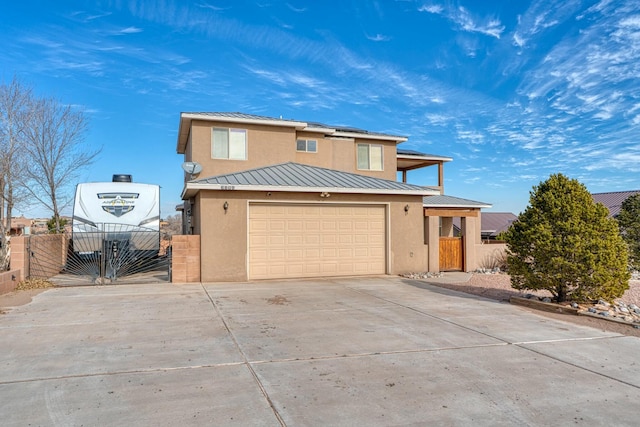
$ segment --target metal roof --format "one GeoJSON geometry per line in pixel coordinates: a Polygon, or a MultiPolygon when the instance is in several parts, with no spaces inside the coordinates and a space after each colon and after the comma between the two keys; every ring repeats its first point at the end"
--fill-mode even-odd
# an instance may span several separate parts
{"type": "Polygon", "coordinates": [[[249,121],[257,121],[280,122],[290,123],[291,124],[296,125],[303,122],[291,119],[277,118],[265,116],[244,113],[238,112],[185,112],[181,114],[188,115],[201,116],[206,117],[224,119],[231,119],[249,121]]]}
{"type": "Polygon", "coordinates": [[[601,193],[593,193],[592,196],[595,202],[603,203],[608,209],[610,217],[616,217],[620,212],[622,203],[629,197],[633,195],[640,194],[640,190],[634,190],[630,191],[611,192],[601,193]]]}
{"type": "Polygon", "coordinates": [[[481,216],[481,232],[495,237],[502,232],[507,230],[514,221],[518,218],[515,214],[508,212],[484,212],[481,216]]]}
{"type": "Polygon", "coordinates": [[[245,171],[198,179],[188,182],[183,192],[183,198],[199,190],[227,190],[309,192],[315,191],[333,193],[425,195],[438,194],[438,189],[413,185],[400,182],[296,163],[289,162],[281,164],[257,168],[245,171]]]}
{"type": "Polygon", "coordinates": [[[422,157],[432,159],[438,159],[444,161],[449,161],[454,160],[450,157],[449,157],[424,153],[413,150],[405,149],[401,148],[397,148],[397,156],[401,156],[422,157]]]}
{"type": "Polygon", "coordinates": [[[431,196],[425,196],[423,199],[423,206],[432,208],[436,207],[441,208],[492,208],[491,204],[445,195],[435,195],[431,196]]]}
{"type": "MultiPolygon", "coordinates": [[[[484,237],[496,237],[502,232],[507,230],[514,221],[518,218],[515,214],[508,212],[483,212],[481,216],[481,235],[484,237]]],[[[461,229],[461,221],[459,217],[454,217],[453,220],[454,227],[461,229]]]]}

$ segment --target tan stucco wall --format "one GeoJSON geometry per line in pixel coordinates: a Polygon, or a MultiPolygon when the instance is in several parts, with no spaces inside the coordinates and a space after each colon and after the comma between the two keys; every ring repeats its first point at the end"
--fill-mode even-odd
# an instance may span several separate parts
{"type": "Polygon", "coordinates": [[[464,271],[474,271],[477,267],[477,257],[475,249],[476,245],[476,233],[479,233],[480,225],[478,218],[472,217],[463,217],[461,220],[461,233],[464,238],[463,242],[464,246],[464,271]]]}
{"type": "Polygon", "coordinates": [[[480,268],[489,268],[506,255],[506,243],[483,243],[475,245],[476,257],[477,263],[473,270],[480,268]]]}
{"type": "Polygon", "coordinates": [[[330,199],[321,199],[317,193],[295,193],[271,192],[271,197],[264,192],[218,191],[200,191],[196,206],[204,225],[195,227],[201,231],[201,281],[247,281],[248,225],[248,201],[263,202],[338,203],[356,203],[389,204],[388,233],[389,259],[388,257],[389,274],[398,274],[413,271],[422,271],[426,270],[428,247],[424,244],[423,230],[422,200],[420,196],[349,195],[332,193],[330,199]],[[226,201],[229,205],[226,214],[223,206],[226,201]],[[409,207],[405,213],[405,206],[409,207]]]}
{"type": "Polygon", "coordinates": [[[185,150],[185,161],[195,161],[201,164],[203,168],[199,178],[219,175],[288,162],[294,162],[381,178],[396,181],[396,143],[392,141],[338,139],[324,138],[324,134],[305,132],[297,132],[294,128],[241,124],[220,122],[215,123],[193,120],[191,129],[185,150]],[[213,127],[247,129],[247,160],[211,159],[211,135],[213,127]],[[356,155],[356,143],[383,145],[384,171],[369,171],[357,170],[356,155]],[[317,140],[317,153],[296,152],[296,142],[298,138],[317,140]]]}

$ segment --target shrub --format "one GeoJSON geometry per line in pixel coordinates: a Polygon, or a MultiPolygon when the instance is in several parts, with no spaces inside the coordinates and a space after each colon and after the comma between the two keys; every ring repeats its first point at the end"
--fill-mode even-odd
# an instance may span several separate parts
{"type": "Polygon", "coordinates": [[[619,215],[617,217],[622,237],[628,245],[630,266],[635,270],[640,270],[640,193],[629,197],[623,201],[619,215]]]}
{"type": "Polygon", "coordinates": [[[609,217],[605,205],[595,203],[584,185],[557,173],[534,188],[530,195],[530,204],[504,235],[507,245],[507,262],[513,288],[521,290],[549,290],[559,303],[569,299],[580,301],[603,299],[612,300],[621,296],[628,287],[629,273],[627,269],[628,254],[626,245],[619,233],[617,222],[609,217]]]}

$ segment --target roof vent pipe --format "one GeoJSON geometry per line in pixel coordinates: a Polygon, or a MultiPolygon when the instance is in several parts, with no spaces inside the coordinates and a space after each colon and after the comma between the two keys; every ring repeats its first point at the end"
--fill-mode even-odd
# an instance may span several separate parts
{"type": "Polygon", "coordinates": [[[112,182],[122,182],[131,183],[132,181],[132,175],[126,174],[114,174],[112,178],[112,182]]]}

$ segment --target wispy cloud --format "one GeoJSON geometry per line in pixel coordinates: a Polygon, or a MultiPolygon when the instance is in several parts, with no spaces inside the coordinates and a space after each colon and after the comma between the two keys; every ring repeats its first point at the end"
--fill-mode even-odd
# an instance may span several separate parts
{"type": "Polygon", "coordinates": [[[366,35],[366,38],[372,41],[379,42],[390,41],[391,39],[391,37],[380,34],[373,35],[375,36],[366,35]]]}
{"type": "Polygon", "coordinates": [[[428,4],[418,7],[419,11],[443,16],[457,26],[461,30],[474,33],[479,33],[499,39],[506,28],[497,18],[479,18],[475,16],[463,6],[454,7],[450,5],[445,6],[437,4],[428,4]]]}
{"type": "Polygon", "coordinates": [[[119,31],[117,34],[121,34],[122,35],[139,33],[143,31],[141,28],[133,27],[128,27],[119,31]]]}
{"type": "Polygon", "coordinates": [[[230,9],[230,7],[221,7],[213,4],[207,3],[199,3],[195,5],[200,8],[212,10],[216,12],[222,11],[230,9]]]}
{"type": "Polygon", "coordinates": [[[302,13],[307,11],[307,8],[305,7],[297,7],[289,3],[286,3],[286,6],[292,11],[296,13],[302,13]]]}
{"type": "Polygon", "coordinates": [[[535,0],[524,13],[518,17],[518,25],[512,36],[513,44],[521,48],[527,46],[529,42],[543,32],[560,24],[573,17],[580,7],[580,2],[573,0],[535,0]]]}

